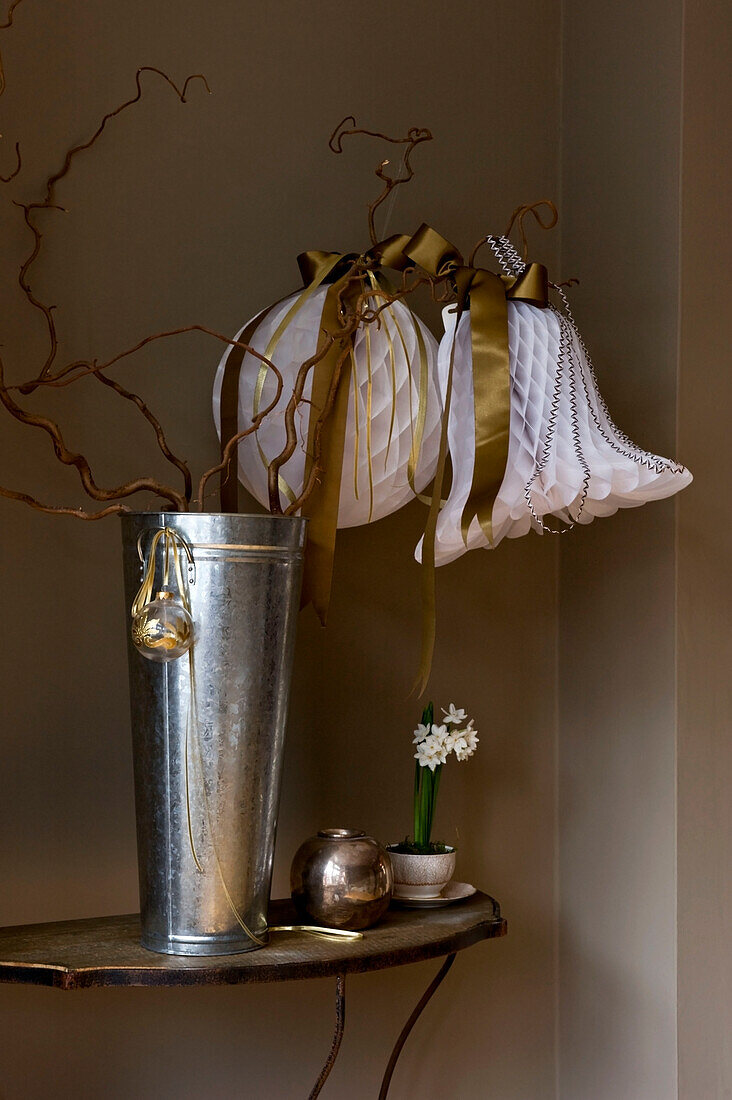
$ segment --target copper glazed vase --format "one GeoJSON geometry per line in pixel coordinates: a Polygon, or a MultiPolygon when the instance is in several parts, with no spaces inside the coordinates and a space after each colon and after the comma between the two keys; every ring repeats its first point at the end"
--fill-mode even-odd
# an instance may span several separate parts
{"type": "Polygon", "coordinates": [[[294,857],[291,869],[291,889],[293,901],[301,919],[340,929],[358,931],[372,926],[382,917],[390,903],[393,882],[391,861],[387,851],[375,840],[359,830],[347,829],[324,829],[303,843],[294,857]]]}

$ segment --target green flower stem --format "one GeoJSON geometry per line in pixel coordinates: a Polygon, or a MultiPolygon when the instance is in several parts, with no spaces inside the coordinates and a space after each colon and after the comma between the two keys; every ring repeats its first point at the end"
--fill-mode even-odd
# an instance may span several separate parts
{"type": "MultiPolygon", "coordinates": [[[[413,813],[413,842],[416,847],[425,849],[429,848],[442,768],[439,764],[434,771],[416,761],[415,767],[413,813]]],[[[425,707],[422,716],[422,724],[431,730],[434,720],[434,708],[431,702],[425,707]]]]}
{"type": "MultiPolygon", "coordinates": [[[[414,820],[414,844],[425,847],[429,844],[430,839],[436,794],[435,776],[442,768],[437,768],[435,773],[416,762],[415,775],[413,816],[414,820]]],[[[431,729],[434,719],[434,708],[433,703],[429,702],[422,712],[422,724],[431,729]]]]}
{"type": "Polygon", "coordinates": [[[421,774],[424,769],[420,765],[418,761],[415,761],[415,779],[413,809],[413,835],[416,843],[418,843],[417,838],[420,832],[420,800],[421,774]]]}
{"type": "Polygon", "coordinates": [[[431,837],[432,824],[436,809],[437,797],[442,769],[443,765],[438,765],[435,770],[432,777],[432,786],[430,807],[428,829],[426,843],[429,844],[431,837]]]}

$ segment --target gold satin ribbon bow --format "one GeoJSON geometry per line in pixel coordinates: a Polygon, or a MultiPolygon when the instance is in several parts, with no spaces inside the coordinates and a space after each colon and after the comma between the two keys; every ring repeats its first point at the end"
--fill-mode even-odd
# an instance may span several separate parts
{"type": "MultiPolygon", "coordinates": [[[[316,356],[321,356],[313,367],[304,484],[308,483],[313,468],[316,430],[320,420],[320,460],[324,473],[303,505],[300,513],[309,517],[308,540],[304,571],[301,606],[312,603],[321,623],[325,625],[330,596],[348,408],[354,333],[346,333],[341,310],[351,304],[367,289],[365,281],[369,273],[388,267],[399,271],[411,265],[402,248],[411,240],[408,235],[394,235],[378,243],[361,255],[311,250],[298,255],[298,263],[305,288],[281,322],[265,352],[267,359],[273,354],[280,335],[309,296],[321,285],[328,285],[321,315],[316,356]],[[359,262],[364,278],[354,277],[354,266],[359,262]],[[329,412],[325,415],[333,387],[336,393],[329,412]]],[[[240,373],[244,362],[244,348],[234,347],[227,358],[221,392],[221,448],[223,452],[228,442],[238,431],[238,401],[240,373]]],[[[221,510],[229,513],[238,509],[238,482],[235,463],[233,468],[223,472],[220,492],[221,510]]],[[[256,329],[282,299],[253,319],[238,339],[244,344],[250,343],[256,329]]],[[[257,389],[259,395],[266,370],[263,365],[257,389]]],[[[280,486],[291,499],[296,499],[281,479],[280,486]]]]}
{"type": "Polygon", "coordinates": [[[445,397],[441,438],[436,477],[422,547],[423,583],[423,624],[420,669],[416,686],[419,696],[425,691],[431,667],[436,628],[435,591],[435,540],[447,454],[447,429],[451,400],[456,334],[463,312],[470,311],[472,363],[474,400],[475,461],[471,488],[461,519],[462,534],[466,544],[470,526],[476,516],[489,543],[493,544],[492,511],[506,470],[510,433],[510,381],[507,300],[520,300],[545,308],[548,304],[548,276],[544,265],[529,263],[518,277],[502,276],[465,262],[458,249],[428,225],[423,224],[403,250],[410,259],[436,278],[448,278],[457,297],[456,318],[445,397]]]}

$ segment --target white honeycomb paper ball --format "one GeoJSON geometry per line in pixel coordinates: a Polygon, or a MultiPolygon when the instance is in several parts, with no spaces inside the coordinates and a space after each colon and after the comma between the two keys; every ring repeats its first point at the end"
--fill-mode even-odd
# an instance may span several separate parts
{"type": "MultiPolygon", "coordinates": [[[[419,404],[420,360],[415,324],[419,327],[425,346],[427,365],[427,400],[423,439],[415,476],[415,488],[420,493],[435,475],[439,447],[441,408],[436,381],[437,341],[419,319],[400,301],[379,314],[379,320],[360,327],[355,335],[339,505],[338,528],[358,526],[391,514],[414,497],[407,474],[419,404]],[[369,444],[371,456],[371,488],[369,476],[369,444]],[[369,408],[369,349],[371,392],[369,408]]],[[[282,399],[257,432],[243,439],[238,448],[238,469],[240,481],[262,505],[269,507],[266,463],[282,451],[286,442],[284,415],[300,365],[315,353],[319,337],[323,304],[328,288],[322,285],[313,292],[286,326],[270,358],[284,378],[282,399]]],[[[297,496],[303,485],[310,405],[303,401],[297,415],[298,447],[279,473],[297,496]]],[[[246,352],[239,378],[239,429],[250,424],[255,411],[255,391],[262,363],[246,352]]],[[[263,355],[278,326],[299,297],[297,293],[275,306],[258,325],[249,344],[263,355]]],[[[213,408],[216,427],[220,437],[220,395],[228,349],[219,365],[214,385],[213,408]]],[[[276,394],[276,379],[267,369],[259,406],[263,410],[276,394]]],[[[312,370],[303,395],[309,400],[312,386],[312,370]]],[[[282,494],[283,507],[289,502],[282,494]]]]}

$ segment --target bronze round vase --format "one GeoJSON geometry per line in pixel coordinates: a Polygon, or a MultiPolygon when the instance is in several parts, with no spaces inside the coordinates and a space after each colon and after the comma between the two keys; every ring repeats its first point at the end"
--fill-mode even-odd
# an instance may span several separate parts
{"type": "Polygon", "coordinates": [[[390,856],[377,841],[356,829],[325,829],[304,842],[295,855],[291,870],[291,887],[292,897],[300,917],[330,927],[356,931],[370,927],[378,921],[387,909],[391,898],[393,878],[390,856]]]}

